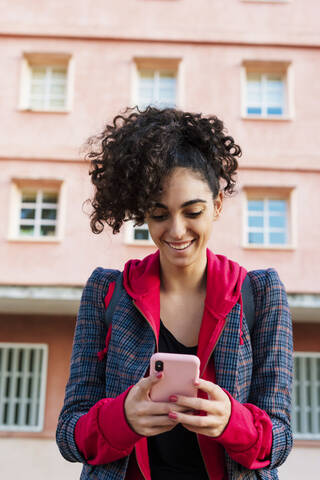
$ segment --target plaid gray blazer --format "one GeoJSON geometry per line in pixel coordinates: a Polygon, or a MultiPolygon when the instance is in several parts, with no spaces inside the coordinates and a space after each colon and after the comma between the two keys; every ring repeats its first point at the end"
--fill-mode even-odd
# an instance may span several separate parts
{"type": "MultiPolygon", "coordinates": [[[[239,402],[254,404],[267,412],[273,422],[273,439],[270,466],[256,470],[250,470],[237,463],[225,453],[228,480],[274,480],[278,478],[277,469],[286,459],[292,447],[292,435],[290,423],[292,379],[292,331],[291,318],[284,286],[274,268],[249,271],[256,305],[256,319],[252,339],[244,317],[243,321],[243,345],[239,344],[240,305],[236,304],[226,318],[227,323],[213,353],[217,384],[229,391],[239,402]]],[[[81,479],[117,480],[124,479],[129,457],[104,465],[92,466],[87,463],[77,448],[74,438],[74,431],[77,420],[91,408],[101,398],[117,396],[144,376],[155,347],[152,330],[134,305],[128,294],[124,291],[114,312],[107,358],[99,362],[97,353],[105,347],[106,328],[104,321],[104,299],[110,282],[116,279],[118,271],[107,272],[104,268],[98,267],[93,271],[83,291],[74,337],[71,361],[70,377],[67,384],[64,403],[57,426],[56,440],[61,453],[67,461],[84,463],[81,479]],[[130,352],[135,352],[134,358],[130,352]]]]}

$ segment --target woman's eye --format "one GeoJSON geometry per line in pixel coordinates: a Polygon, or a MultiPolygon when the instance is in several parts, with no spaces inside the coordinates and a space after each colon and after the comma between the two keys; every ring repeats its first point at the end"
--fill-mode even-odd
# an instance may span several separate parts
{"type": "Polygon", "coordinates": [[[199,212],[191,212],[186,214],[187,216],[193,218],[198,217],[201,213],[202,215],[202,211],[197,211],[199,212]]]}
{"type": "Polygon", "coordinates": [[[166,217],[166,215],[152,215],[151,217],[153,220],[160,221],[164,220],[166,217]]]}
{"type": "MultiPolygon", "coordinates": [[[[151,217],[153,220],[160,221],[164,221],[168,216],[167,214],[164,214],[160,215],[151,215],[151,217]]],[[[202,214],[203,212],[204,211],[200,211],[196,212],[186,212],[185,215],[190,218],[195,218],[202,214]]]]}

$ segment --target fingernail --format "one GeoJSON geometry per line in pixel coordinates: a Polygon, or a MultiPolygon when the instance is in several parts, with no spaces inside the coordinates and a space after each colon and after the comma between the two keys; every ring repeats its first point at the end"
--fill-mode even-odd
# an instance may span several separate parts
{"type": "Polygon", "coordinates": [[[169,412],[168,417],[169,415],[169,418],[173,419],[177,419],[177,414],[174,412],[169,412]]]}
{"type": "Polygon", "coordinates": [[[163,374],[164,373],[160,372],[156,374],[156,376],[158,379],[162,378],[163,374]]]}
{"type": "Polygon", "coordinates": [[[200,382],[197,380],[195,380],[194,383],[195,386],[199,386],[200,382]]]}
{"type": "Polygon", "coordinates": [[[169,401],[172,402],[176,402],[178,400],[177,396],[173,395],[172,394],[169,398],[169,401]]]}

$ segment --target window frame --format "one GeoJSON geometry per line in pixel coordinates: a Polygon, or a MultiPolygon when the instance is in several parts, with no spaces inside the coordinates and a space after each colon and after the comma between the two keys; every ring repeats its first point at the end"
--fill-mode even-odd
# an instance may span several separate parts
{"type": "MultiPolygon", "coordinates": [[[[241,81],[241,118],[245,120],[256,120],[283,121],[292,120],[294,116],[293,99],[293,74],[291,62],[286,61],[256,60],[243,60],[241,68],[241,73],[240,77],[241,81]],[[268,114],[264,113],[260,114],[248,114],[247,111],[248,106],[247,99],[248,74],[253,74],[262,75],[263,80],[269,75],[279,75],[283,78],[284,92],[284,111],[281,115],[275,114],[268,114]]],[[[261,108],[264,106],[262,103],[261,108]]]]}
{"type": "Polygon", "coordinates": [[[65,205],[66,201],[65,196],[65,185],[63,180],[55,179],[38,179],[12,178],[10,197],[10,207],[9,218],[8,241],[23,242],[53,243],[56,242],[61,242],[63,237],[65,224],[65,205]],[[58,201],[55,205],[57,211],[57,215],[55,220],[56,230],[56,234],[51,236],[22,236],[19,234],[20,220],[20,214],[22,207],[22,190],[43,190],[57,192],[58,197],[58,201]]]}
{"type": "MultiPolygon", "coordinates": [[[[32,426],[24,425],[7,425],[0,423],[0,431],[5,432],[43,432],[44,426],[46,396],[47,383],[48,361],[48,344],[38,343],[30,343],[8,342],[0,342],[0,348],[26,349],[27,350],[35,349],[42,350],[43,354],[42,369],[40,375],[40,390],[39,395],[36,400],[39,398],[39,408],[38,421],[37,425],[32,426]]],[[[16,386],[15,380],[18,376],[17,370],[13,370],[13,382],[11,382],[11,389],[10,395],[11,399],[18,399],[13,394],[13,390],[16,386]]],[[[4,370],[2,365],[2,367],[1,374],[4,370]]],[[[25,385],[27,382],[21,382],[25,385]]],[[[1,383],[2,374],[0,380],[1,383]]]]}
{"type": "MultiPolygon", "coordinates": [[[[149,239],[147,240],[140,239],[138,240],[134,239],[134,221],[130,220],[126,222],[125,223],[125,244],[129,245],[144,246],[150,246],[155,247],[155,245],[149,233],[149,239]]],[[[147,225],[145,224],[141,226],[137,226],[136,228],[142,228],[147,225]]]]}
{"type": "Polygon", "coordinates": [[[296,205],[296,191],[295,187],[287,187],[283,188],[275,187],[252,187],[247,186],[243,188],[243,205],[242,209],[243,213],[243,225],[242,248],[247,249],[280,250],[293,250],[297,248],[297,223],[296,214],[297,210],[296,205]],[[265,244],[249,243],[248,240],[249,229],[248,224],[248,200],[264,200],[266,199],[283,200],[287,200],[287,234],[288,242],[284,244],[265,244]]]}
{"type": "MultiPolygon", "coordinates": [[[[306,424],[306,409],[304,409],[302,405],[298,405],[296,399],[296,378],[294,374],[293,390],[292,401],[292,415],[293,435],[296,440],[320,440],[320,422],[319,425],[319,433],[306,432],[308,433],[297,433],[295,429],[296,421],[295,411],[300,409],[304,412],[303,419],[302,423],[306,424]]],[[[311,391],[310,396],[311,398],[311,402],[316,409],[315,413],[311,414],[311,416],[316,417],[318,414],[320,418],[320,401],[318,405],[315,396],[316,398],[316,389],[319,388],[320,390],[320,376],[318,381],[316,375],[317,371],[311,372],[311,376],[315,377],[309,381],[307,380],[303,380],[304,383],[310,383],[310,387],[311,391]]],[[[309,359],[320,359],[320,352],[294,352],[294,359],[300,358],[309,359]]],[[[302,392],[301,396],[306,404],[306,392],[302,392]]],[[[311,406],[311,412],[313,412],[312,405],[311,406]]],[[[314,419],[312,420],[315,422],[318,420],[314,419]]],[[[320,371],[320,364],[319,366],[319,373],[320,371]]]]}
{"type": "Polygon", "coordinates": [[[20,111],[40,113],[68,113],[72,110],[73,98],[74,70],[74,62],[72,57],[70,54],[62,53],[53,53],[49,52],[45,53],[33,53],[25,52],[23,55],[21,66],[20,95],[18,107],[20,111]],[[65,105],[63,108],[32,108],[30,104],[30,91],[32,79],[32,67],[37,67],[35,66],[48,68],[61,67],[66,68],[66,82],[65,105]]]}

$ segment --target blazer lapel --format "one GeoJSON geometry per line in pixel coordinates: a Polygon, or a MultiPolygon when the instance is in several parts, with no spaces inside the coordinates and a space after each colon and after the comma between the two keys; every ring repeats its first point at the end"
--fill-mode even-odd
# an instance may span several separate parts
{"type": "Polygon", "coordinates": [[[236,392],[238,369],[238,363],[240,343],[240,304],[236,303],[226,318],[226,324],[214,350],[213,354],[216,377],[216,383],[221,387],[225,389],[233,396],[235,396],[236,392]]]}

